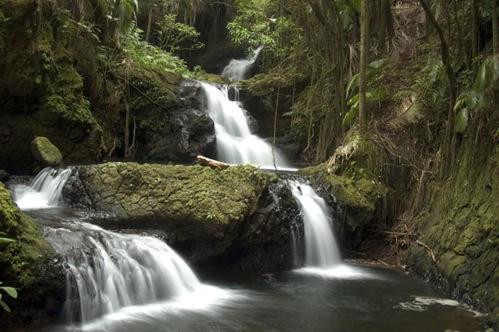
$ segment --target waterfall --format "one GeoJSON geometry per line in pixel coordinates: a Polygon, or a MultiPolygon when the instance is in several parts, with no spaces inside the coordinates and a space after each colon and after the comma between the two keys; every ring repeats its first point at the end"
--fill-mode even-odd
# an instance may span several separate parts
{"type": "Polygon", "coordinates": [[[57,206],[61,199],[61,193],[64,186],[72,171],[70,168],[62,169],[55,169],[48,167],[40,172],[33,180],[29,186],[23,185],[18,185],[13,188],[13,194],[14,200],[18,207],[24,210],[49,208],[57,206]]]}
{"type": "MultiPolygon", "coordinates": [[[[215,131],[217,143],[217,159],[230,164],[251,164],[265,168],[275,169],[274,168],[284,169],[288,168],[286,160],[277,149],[261,138],[251,132],[245,112],[241,104],[238,100],[238,87],[232,86],[235,91],[236,100],[230,100],[229,95],[229,85],[216,85],[205,83],[201,83],[203,89],[206,97],[206,106],[208,114],[215,124],[215,131]]],[[[232,82],[237,82],[243,79],[260,52],[260,47],[250,59],[242,60],[232,60],[224,70],[222,76],[227,78],[232,82]]]]}
{"type": "Polygon", "coordinates": [[[63,257],[68,286],[67,291],[66,312],[69,318],[76,319],[86,322],[128,306],[152,303],[167,299],[171,299],[194,291],[202,286],[194,273],[179,255],[161,240],[151,237],[114,233],[100,228],[94,225],[82,223],[73,223],[71,231],[65,228],[50,229],[46,231],[48,239],[56,251],[63,257]]]}
{"type": "Polygon", "coordinates": [[[287,165],[284,157],[270,144],[258,136],[251,133],[245,113],[238,101],[231,101],[228,96],[228,86],[224,85],[219,87],[206,83],[201,83],[207,99],[207,110],[209,115],[215,124],[215,131],[217,143],[217,158],[221,161],[231,164],[251,164],[268,168],[274,168],[274,164],[279,168],[285,168],[287,165]]]}
{"type": "Polygon", "coordinates": [[[247,59],[232,59],[228,65],[224,69],[221,76],[230,82],[238,82],[245,79],[247,73],[253,64],[254,64],[263,48],[264,47],[259,47],[253,52],[252,56],[247,59]]]}
{"type": "Polygon", "coordinates": [[[299,204],[303,215],[305,238],[305,265],[308,267],[316,267],[326,269],[341,263],[341,260],[339,252],[331,225],[331,219],[329,210],[324,199],[319,196],[310,185],[294,181],[291,184],[292,193],[299,204]]]}
{"type": "Polygon", "coordinates": [[[290,186],[293,195],[300,207],[302,214],[304,226],[305,248],[305,267],[298,270],[298,272],[315,275],[327,278],[363,278],[370,277],[369,273],[363,271],[347,264],[343,264],[331,224],[332,220],[330,211],[324,199],[318,195],[310,185],[296,181],[291,181],[290,186]]]}

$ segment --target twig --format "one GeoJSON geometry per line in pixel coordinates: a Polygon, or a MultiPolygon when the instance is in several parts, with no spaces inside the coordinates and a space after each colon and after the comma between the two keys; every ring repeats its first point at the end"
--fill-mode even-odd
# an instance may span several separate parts
{"type": "Polygon", "coordinates": [[[414,233],[402,232],[385,231],[383,231],[383,233],[391,235],[400,236],[416,236],[418,235],[414,233]]]}
{"type": "Polygon", "coordinates": [[[434,263],[436,262],[436,258],[435,257],[432,249],[426,244],[418,240],[417,239],[416,243],[422,246],[428,251],[431,256],[434,263]]]}

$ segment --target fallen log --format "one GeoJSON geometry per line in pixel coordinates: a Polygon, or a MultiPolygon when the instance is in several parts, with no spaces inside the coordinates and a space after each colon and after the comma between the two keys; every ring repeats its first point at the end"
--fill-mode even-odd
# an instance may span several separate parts
{"type": "Polygon", "coordinates": [[[196,158],[197,163],[202,166],[207,166],[216,169],[222,170],[227,168],[231,166],[230,165],[216,160],[205,157],[201,155],[198,155],[196,158]]]}

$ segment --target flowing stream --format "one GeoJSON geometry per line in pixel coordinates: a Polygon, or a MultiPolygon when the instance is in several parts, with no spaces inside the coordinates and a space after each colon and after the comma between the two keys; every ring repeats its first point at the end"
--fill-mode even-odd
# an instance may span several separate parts
{"type": "Polygon", "coordinates": [[[464,332],[479,329],[474,313],[455,301],[440,298],[428,285],[392,270],[353,266],[342,263],[333,236],[328,210],[324,202],[307,183],[291,182],[293,195],[301,206],[305,226],[306,257],[304,270],[261,275],[221,273],[205,275],[202,283],[184,260],[162,240],[153,237],[107,231],[92,224],[100,217],[80,211],[54,207],[61,199],[60,190],[69,176],[65,170],[44,170],[34,181],[29,191],[24,185],[14,187],[17,202],[24,202],[28,213],[43,226],[48,240],[62,258],[67,280],[65,312],[68,320],[60,325],[34,326],[28,332],[80,331],[97,332],[224,331],[387,331],[441,331],[448,329],[464,332]],[[26,197],[34,197],[35,205],[26,197]],[[44,197],[43,204],[39,204],[39,197],[44,197]]]}
{"type": "Polygon", "coordinates": [[[231,81],[232,85],[218,85],[206,83],[201,83],[203,89],[206,97],[206,108],[209,115],[215,124],[215,131],[217,143],[217,159],[230,164],[250,164],[262,167],[268,169],[290,169],[289,165],[284,157],[272,144],[252,133],[249,124],[246,112],[238,99],[239,93],[237,83],[246,77],[247,73],[256,60],[262,48],[259,48],[251,58],[242,60],[232,60],[224,70],[222,75],[231,81]],[[232,88],[235,92],[236,101],[229,98],[229,92],[232,88]]]}

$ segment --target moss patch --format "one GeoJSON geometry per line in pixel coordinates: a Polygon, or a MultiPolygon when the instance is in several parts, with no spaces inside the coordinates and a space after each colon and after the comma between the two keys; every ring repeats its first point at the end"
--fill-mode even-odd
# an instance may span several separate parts
{"type": "Polygon", "coordinates": [[[87,186],[92,199],[97,208],[130,218],[139,217],[157,217],[163,220],[178,220],[186,222],[201,222],[221,226],[240,221],[253,212],[256,207],[259,197],[269,181],[269,176],[252,167],[232,167],[221,171],[199,166],[182,166],[128,163],[108,163],[100,165],[95,165],[81,168],[80,173],[87,186]]]}
{"type": "Polygon", "coordinates": [[[3,247],[0,253],[0,268],[2,280],[13,282],[12,286],[24,288],[29,286],[34,282],[36,277],[33,272],[33,265],[40,261],[50,252],[50,248],[48,244],[43,238],[38,228],[28,216],[22,213],[12,201],[10,195],[10,191],[0,182],[0,232],[6,233],[6,237],[16,240],[15,242],[3,247]]]}
{"type": "Polygon", "coordinates": [[[50,142],[50,140],[45,137],[36,137],[31,144],[32,152],[37,160],[44,166],[59,166],[63,163],[63,158],[61,153],[57,147],[50,142]]]}

